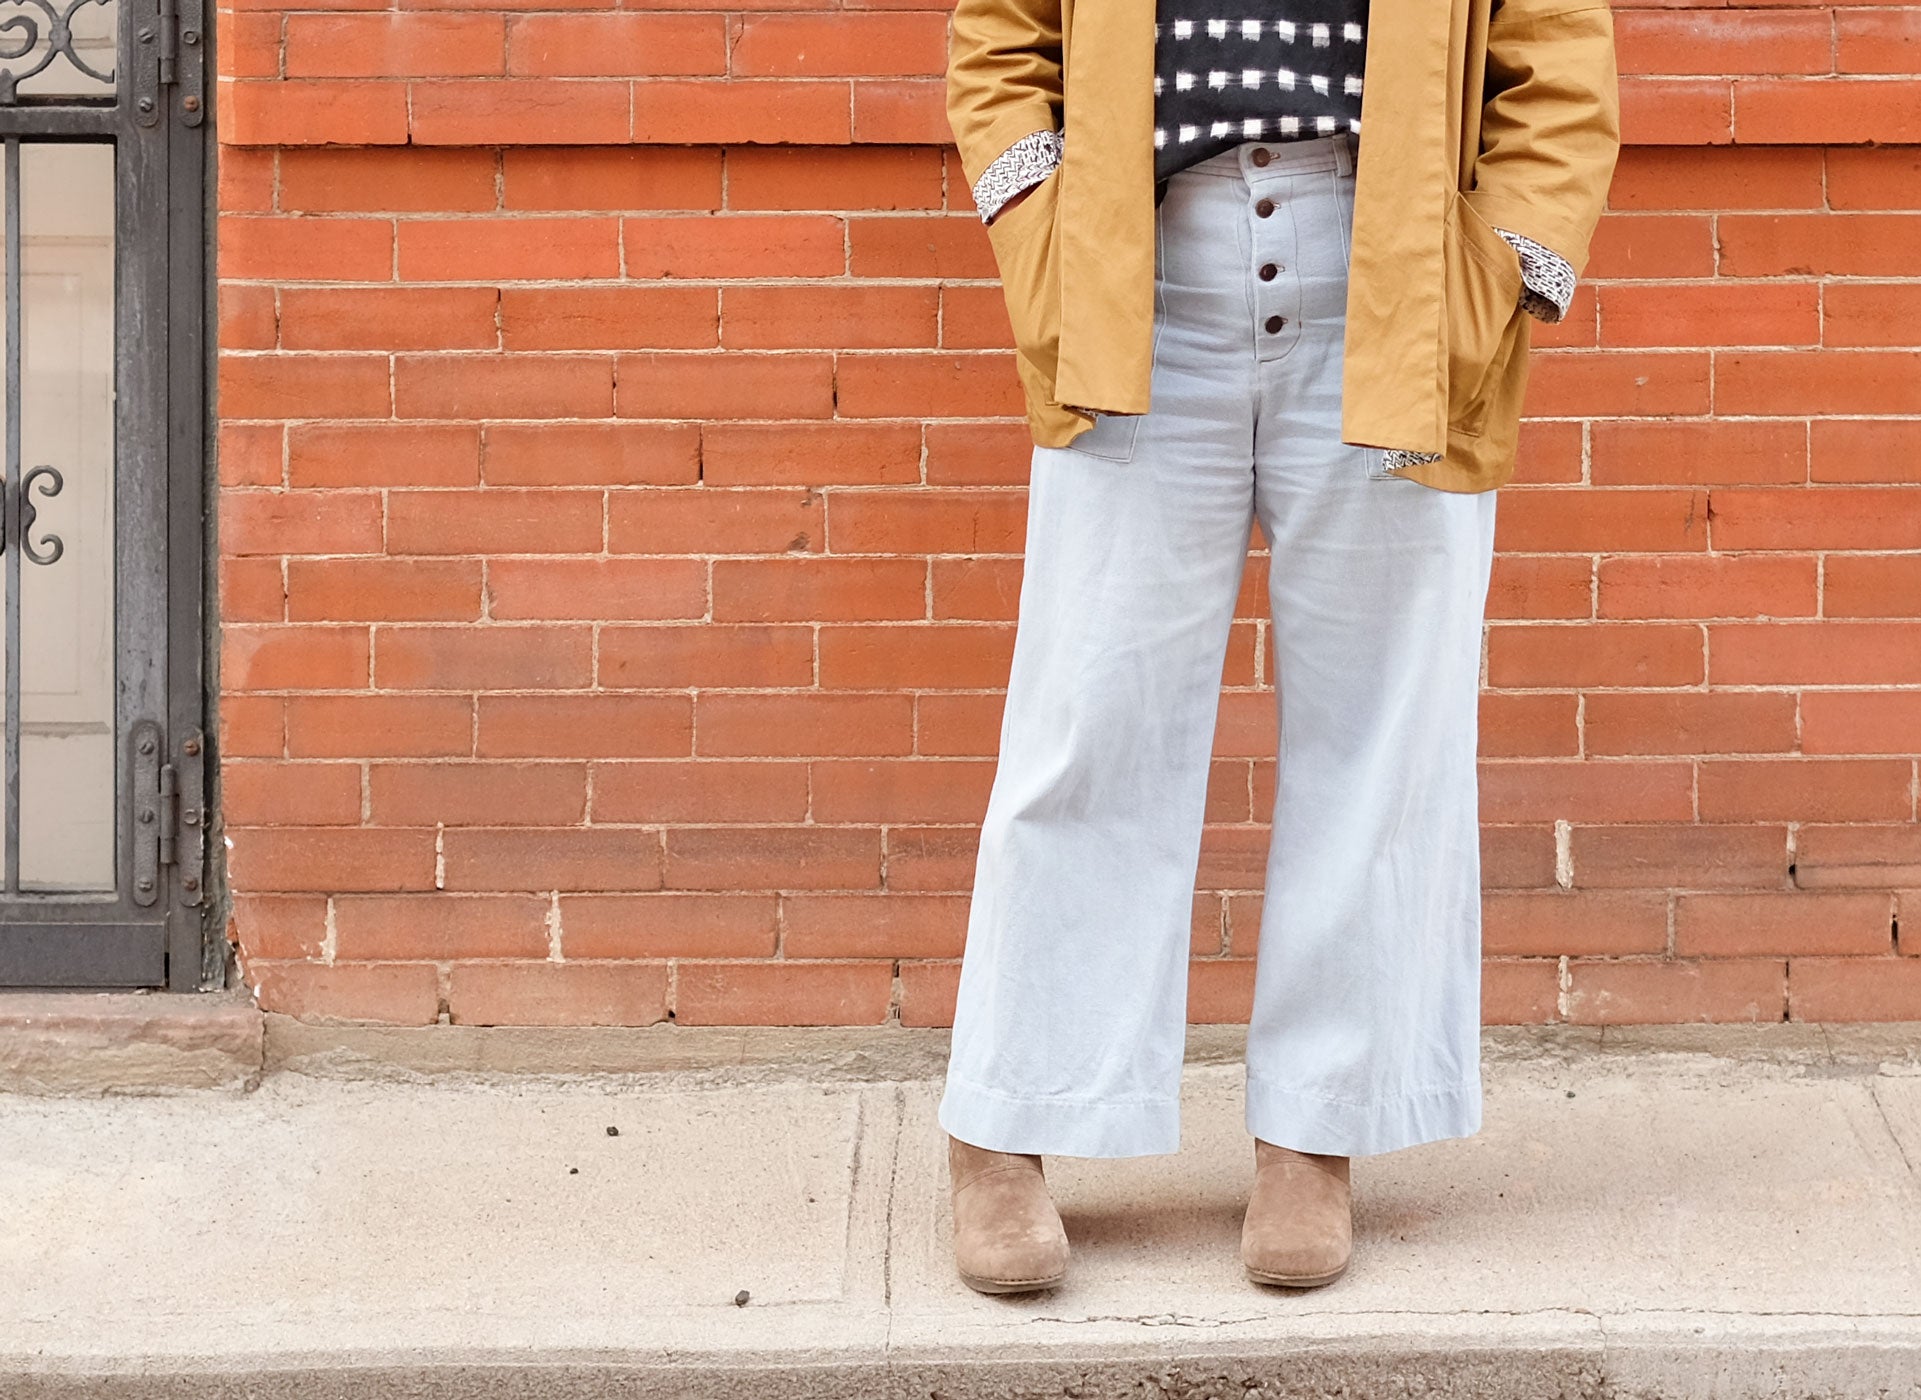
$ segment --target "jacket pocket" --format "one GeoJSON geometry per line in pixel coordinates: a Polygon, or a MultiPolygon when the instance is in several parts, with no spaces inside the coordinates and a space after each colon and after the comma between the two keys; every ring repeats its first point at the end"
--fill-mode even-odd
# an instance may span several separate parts
{"type": "Polygon", "coordinates": [[[1444,258],[1446,332],[1448,345],[1448,413],[1451,432],[1473,437],[1485,430],[1491,387],[1520,342],[1523,282],[1518,254],[1458,190],[1453,195],[1446,226],[1444,258]]]}
{"type": "Polygon", "coordinates": [[[1001,281],[1015,341],[1020,377],[1029,388],[1039,388],[1041,401],[1052,402],[1052,387],[1057,369],[1061,320],[1056,209],[1060,168],[1056,167],[1016,204],[1001,211],[987,227],[1001,281]]]}

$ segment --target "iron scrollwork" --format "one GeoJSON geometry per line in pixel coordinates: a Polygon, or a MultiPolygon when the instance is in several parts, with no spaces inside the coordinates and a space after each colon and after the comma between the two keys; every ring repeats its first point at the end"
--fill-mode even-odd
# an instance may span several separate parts
{"type": "Polygon", "coordinates": [[[25,560],[48,567],[60,559],[64,551],[64,543],[59,536],[47,532],[38,543],[30,535],[38,514],[31,497],[36,487],[43,498],[50,499],[60,494],[64,487],[63,475],[53,466],[40,465],[27,472],[21,482],[19,508],[20,512],[18,536],[20,550],[25,560]]]}
{"type": "Polygon", "coordinates": [[[32,65],[18,72],[10,66],[0,67],[0,105],[18,102],[18,85],[45,70],[59,58],[64,58],[80,73],[107,86],[115,83],[114,71],[100,72],[88,64],[80,55],[74,40],[73,17],[84,5],[95,4],[108,7],[114,0],[69,0],[63,5],[54,0],[0,0],[1,4],[20,9],[0,20],[0,63],[9,65],[16,60],[33,57],[32,65]]]}

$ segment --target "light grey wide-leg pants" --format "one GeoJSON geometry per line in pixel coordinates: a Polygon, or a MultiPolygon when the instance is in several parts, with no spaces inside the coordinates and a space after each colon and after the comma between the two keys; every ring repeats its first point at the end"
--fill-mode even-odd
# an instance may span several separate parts
{"type": "Polygon", "coordinates": [[[1271,549],[1269,587],[1280,716],[1277,783],[1246,1058],[1246,1126],[1254,1136],[1301,1151],[1359,1156],[1474,1132],[1480,1124],[1480,881],[1476,765],[1480,640],[1492,552],[1496,494],[1447,492],[1383,472],[1381,451],[1343,445],[1338,424],[1354,155],[1342,136],[1269,146],[1250,142],[1175,175],[1159,211],[1152,412],[1103,419],[1067,449],[1034,449],[1020,607],[997,769],[982,830],[940,1124],[963,1141],[1002,1151],[1119,1157],[1177,1151],[1191,917],[1225,652],[1256,519],[1271,549]]]}

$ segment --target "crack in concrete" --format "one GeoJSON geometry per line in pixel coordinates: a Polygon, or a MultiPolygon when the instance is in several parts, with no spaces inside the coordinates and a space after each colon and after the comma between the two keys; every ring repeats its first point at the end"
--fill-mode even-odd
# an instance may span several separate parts
{"type": "Polygon", "coordinates": [[[1895,1147],[1911,1179],[1921,1182],[1921,1173],[1908,1153],[1905,1143],[1878,1091],[1878,1084],[1871,1081],[1868,1085],[1869,1097],[1876,1107],[1895,1147]]]}

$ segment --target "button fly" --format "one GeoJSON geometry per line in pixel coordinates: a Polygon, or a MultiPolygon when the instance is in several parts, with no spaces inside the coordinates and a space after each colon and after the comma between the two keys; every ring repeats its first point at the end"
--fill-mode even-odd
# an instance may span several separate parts
{"type": "Polygon", "coordinates": [[[1262,198],[1255,206],[1255,211],[1259,217],[1265,218],[1270,216],[1274,211],[1275,206],[1272,200],[1267,198],[1262,198]]]}
{"type": "Polygon", "coordinates": [[[1268,333],[1278,333],[1286,325],[1286,318],[1276,315],[1268,317],[1265,323],[1265,328],[1268,333]]]}
{"type": "Polygon", "coordinates": [[[1271,153],[1265,148],[1256,147],[1250,154],[1250,159],[1255,166],[1264,167],[1270,163],[1271,153]]]}
{"type": "Polygon", "coordinates": [[[1259,278],[1264,281],[1272,281],[1280,270],[1278,265],[1274,263],[1265,263],[1259,270],[1259,278]]]}

